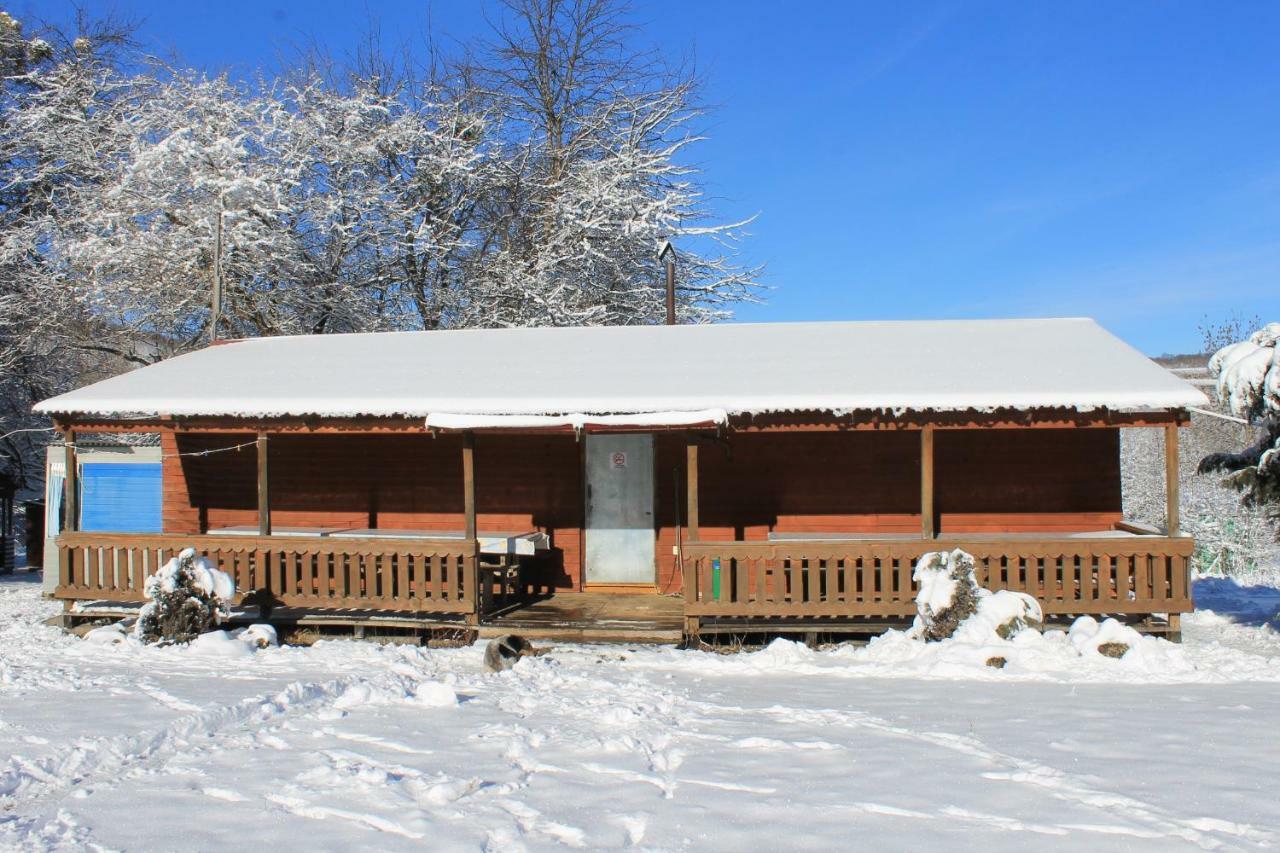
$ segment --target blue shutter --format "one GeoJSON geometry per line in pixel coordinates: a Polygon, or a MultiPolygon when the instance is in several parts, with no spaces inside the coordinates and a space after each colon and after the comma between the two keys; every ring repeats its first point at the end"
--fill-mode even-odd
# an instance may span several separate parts
{"type": "Polygon", "coordinates": [[[95,532],[125,532],[146,533],[162,531],[161,463],[84,463],[81,474],[81,530],[95,532]]]}

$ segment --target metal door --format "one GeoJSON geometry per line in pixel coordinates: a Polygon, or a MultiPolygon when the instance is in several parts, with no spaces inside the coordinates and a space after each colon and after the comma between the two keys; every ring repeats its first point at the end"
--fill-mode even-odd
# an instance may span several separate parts
{"type": "Polygon", "coordinates": [[[588,583],[642,584],[655,582],[654,474],[653,439],[652,434],[588,434],[586,440],[586,579],[588,583]]]}

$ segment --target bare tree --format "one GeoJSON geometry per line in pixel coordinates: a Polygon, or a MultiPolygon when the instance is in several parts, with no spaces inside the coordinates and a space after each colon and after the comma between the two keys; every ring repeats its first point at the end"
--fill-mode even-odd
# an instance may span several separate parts
{"type": "MultiPolygon", "coordinates": [[[[424,69],[384,52],[375,34],[348,66],[313,54],[280,78],[246,82],[193,72],[136,55],[126,26],[84,19],[72,33],[47,29],[32,37],[11,17],[0,14],[0,363],[0,435],[40,425],[28,416],[31,402],[75,384],[205,345],[209,337],[488,326],[657,323],[665,315],[655,249],[662,237],[676,238],[681,250],[679,309],[682,322],[711,322],[758,294],[758,272],[733,260],[743,224],[721,222],[712,213],[686,152],[700,140],[696,74],[663,66],[657,53],[633,48],[638,35],[625,6],[613,0],[510,0],[500,5],[492,39],[453,63],[436,54],[424,69]]],[[[36,472],[38,440],[0,438],[0,459],[36,472]]]]}
{"type": "Polygon", "coordinates": [[[744,223],[717,223],[708,210],[694,168],[681,161],[685,149],[701,139],[690,127],[703,115],[694,100],[699,83],[695,74],[665,69],[654,52],[634,50],[632,42],[638,34],[624,4],[610,0],[505,0],[493,25],[494,38],[464,64],[465,78],[484,90],[501,108],[509,150],[505,184],[491,202],[478,272],[484,282],[467,307],[468,323],[508,325],[543,324],[624,324],[661,322],[664,308],[654,289],[661,275],[654,251],[661,237],[685,237],[679,303],[684,322],[703,322],[727,316],[729,304],[755,299],[759,270],[736,265],[733,252],[744,223]]]}

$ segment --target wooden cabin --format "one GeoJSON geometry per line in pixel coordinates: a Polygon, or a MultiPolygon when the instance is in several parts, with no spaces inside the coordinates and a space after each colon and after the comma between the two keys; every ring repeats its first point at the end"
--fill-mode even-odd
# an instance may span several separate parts
{"type": "Polygon", "coordinates": [[[578,624],[611,621],[607,602],[646,602],[677,620],[678,633],[858,629],[902,622],[914,614],[913,563],[923,552],[960,547],[976,556],[985,585],[1029,592],[1055,617],[1106,613],[1176,634],[1179,614],[1192,608],[1188,578],[1193,543],[1177,526],[1177,430],[1203,395],[1087,319],[917,322],[851,322],[483,330],[282,337],[227,342],[91,385],[39,404],[65,435],[67,484],[56,596],[69,602],[138,602],[145,575],[183,547],[194,547],[235,577],[241,603],[273,613],[368,615],[434,624],[511,625],[517,613],[553,600],[578,608],[578,624]],[[76,435],[108,432],[158,433],[162,450],[162,533],[77,531],[76,435]],[[1165,433],[1169,517],[1163,530],[1126,521],[1121,496],[1120,428],[1158,428],[1165,433]]]}

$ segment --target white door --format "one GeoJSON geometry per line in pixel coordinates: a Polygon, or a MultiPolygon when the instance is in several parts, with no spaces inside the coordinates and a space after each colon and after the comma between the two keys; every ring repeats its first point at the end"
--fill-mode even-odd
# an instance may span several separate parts
{"type": "Polygon", "coordinates": [[[588,434],[586,439],[586,583],[642,584],[655,582],[654,471],[653,436],[649,434],[588,434]]]}

